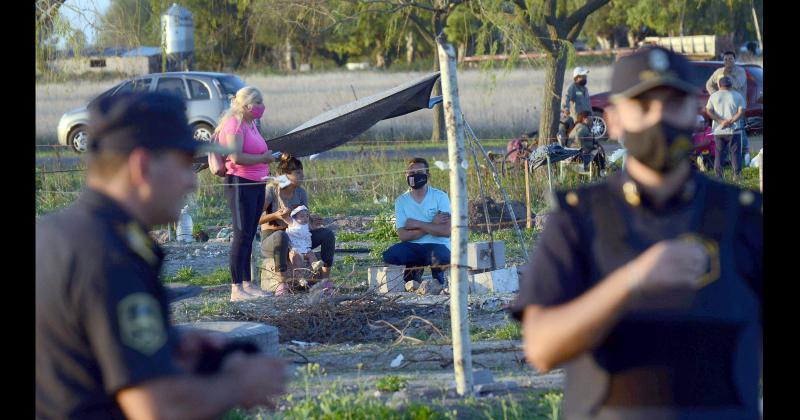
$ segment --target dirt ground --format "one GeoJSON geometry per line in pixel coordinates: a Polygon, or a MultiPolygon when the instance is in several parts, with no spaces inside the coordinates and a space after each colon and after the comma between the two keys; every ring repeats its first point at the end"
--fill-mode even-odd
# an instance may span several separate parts
{"type": "MultiPolygon", "coordinates": [[[[417,401],[457,401],[453,379],[453,356],[450,338],[449,296],[421,296],[406,292],[386,294],[381,297],[391,300],[390,311],[369,314],[365,322],[341,319],[315,328],[346,329],[358,337],[356,330],[364,332],[360,339],[332,343],[321,339],[314,343],[313,337],[327,336],[315,330],[284,330],[279,326],[280,353],[296,370],[296,379],[290,387],[290,393],[297,398],[320,394],[335,383],[347,390],[375,392],[374,397],[394,405],[417,401]],[[406,379],[408,384],[403,391],[382,393],[376,390],[375,382],[388,375],[395,375],[406,379]],[[324,374],[305,380],[300,373],[311,364],[318,364],[324,374]],[[431,323],[407,321],[412,315],[426,320],[431,323]],[[401,330],[404,338],[392,328],[388,324],[401,330]],[[402,362],[392,364],[401,357],[402,362]]],[[[563,389],[564,374],[559,370],[540,375],[526,363],[519,340],[482,340],[472,342],[472,362],[474,370],[491,371],[492,385],[482,385],[478,397],[487,398],[520,394],[531,391],[563,389]]],[[[203,287],[199,294],[171,302],[172,322],[181,323],[216,320],[259,320],[259,309],[268,320],[267,312],[280,310],[275,297],[264,297],[251,302],[229,303],[230,287],[225,285],[203,287]]],[[[228,265],[229,243],[227,239],[216,239],[216,232],[211,232],[212,239],[207,242],[184,243],[168,242],[162,245],[166,253],[162,274],[171,277],[182,267],[190,266],[201,275],[228,265]]],[[[516,295],[511,293],[469,296],[469,317],[471,329],[490,330],[510,324],[507,308],[516,295]]],[[[326,221],[332,229],[362,232],[367,230],[372,217],[336,217],[326,221]]],[[[366,258],[367,254],[337,254],[337,260],[349,255],[359,260],[366,258]]],[[[336,246],[366,246],[370,245],[350,243],[336,246]]],[[[279,316],[298,316],[295,310],[279,316]]],[[[360,290],[340,293],[364,293],[360,290]]]]}

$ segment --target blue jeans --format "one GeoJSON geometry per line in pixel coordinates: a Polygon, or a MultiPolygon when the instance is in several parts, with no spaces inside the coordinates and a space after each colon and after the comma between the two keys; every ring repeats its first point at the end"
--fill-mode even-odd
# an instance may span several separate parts
{"type": "Polygon", "coordinates": [[[737,134],[733,134],[731,135],[715,135],[715,159],[714,166],[715,174],[721,179],[723,175],[722,164],[724,160],[726,152],[730,149],[730,160],[733,171],[733,176],[735,180],[741,173],[742,154],[741,147],[741,137],[737,134]]]}
{"type": "MultiPolygon", "coordinates": [[[[400,242],[392,246],[383,253],[383,259],[387,264],[398,265],[409,267],[419,267],[432,266],[431,271],[432,277],[439,281],[441,285],[445,286],[444,275],[443,267],[432,267],[439,265],[448,265],[450,262],[450,249],[443,245],[426,243],[422,244],[410,242],[400,242]]],[[[404,271],[404,281],[417,280],[421,278],[424,268],[409,270],[404,271]]]]}

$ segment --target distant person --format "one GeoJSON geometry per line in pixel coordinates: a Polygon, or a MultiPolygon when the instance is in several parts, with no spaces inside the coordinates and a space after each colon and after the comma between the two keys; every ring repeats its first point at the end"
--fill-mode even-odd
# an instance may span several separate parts
{"type": "MultiPolygon", "coordinates": [[[[747,78],[746,71],[742,67],[735,64],[736,56],[735,52],[731,51],[727,51],[723,53],[723,59],[724,65],[713,72],[707,81],[705,86],[707,91],[710,95],[718,91],[719,80],[724,76],[728,76],[731,80],[732,85],[729,89],[739,93],[745,101],[745,111],[747,108],[747,78]]],[[[742,156],[749,155],[749,139],[744,128],[741,133],[742,156]]],[[[745,117],[743,124],[747,121],[745,117]]]]}
{"type": "Polygon", "coordinates": [[[592,133],[590,128],[592,121],[590,114],[584,111],[578,114],[576,120],[577,122],[568,135],[567,147],[582,149],[580,156],[583,162],[584,171],[588,171],[592,158],[592,152],[596,147],[596,141],[592,133]]]}
{"type": "Polygon", "coordinates": [[[589,96],[589,92],[587,87],[589,70],[580,66],[573,69],[573,82],[568,86],[567,91],[563,98],[562,109],[568,117],[574,117],[583,112],[588,112],[591,116],[592,110],[589,96]]]}
{"type": "Polygon", "coordinates": [[[233,237],[231,244],[229,260],[232,286],[230,301],[241,301],[267,295],[257,284],[252,283],[250,263],[253,243],[258,226],[259,216],[264,206],[265,192],[264,187],[265,183],[264,178],[270,174],[267,164],[275,161],[255,122],[263,116],[265,109],[261,92],[253,87],[242,87],[231,102],[230,108],[223,113],[216,131],[220,144],[228,146],[236,151],[227,157],[224,193],[232,215],[233,237]]]}
{"type": "Polygon", "coordinates": [[[431,266],[433,281],[425,289],[431,294],[439,294],[446,286],[443,266],[450,264],[450,204],[448,194],[428,185],[429,167],[425,159],[417,157],[408,161],[405,176],[410,189],[395,200],[395,209],[397,233],[401,242],[393,245],[383,253],[383,260],[388,264],[406,266],[404,281],[420,281],[425,266],[431,266]]]}
{"type": "Polygon", "coordinates": [[[562,109],[560,113],[559,126],[557,134],[557,139],[559,144],[564,147],[568,147],[568,136],[570,132],[574,126],[574,119],[569,116],[569,111],[562,109]]]}
{"type": "Polygon", "coordinates": [[[233,407],[274,406],[289,382],[286,366],[281,359],[235,351],[224,357],[217,372],[200,373],[200,360],[220,357],[226,338],[198,331],[180,333],[170,324],[170,309],[160,275],[165,252],[147,234],[152,227],[177,221],[186,196],[198,185],[192,165],[195,152],[205,143],[193,140],[183,100],[169,94],[139,93],[103,97],[90,108],[86,187],[71,206],[36,221],[35,315],[35,418],[40,419],[139,419],[162,418],[183,419],[216,418],[233,407]]]}
{"type": "Polygon", "coordinates": [[[516,165],[517,164],[528,157],[530,153],[529,144],[530,139],[527,133],[523,133],[517,138],[512,140],[507,143],[507,161],[516,165]]]}
{"type": "Polygon", "coordinates": [[[730,158],[734,179],[738,178],[741,172],[742,162],[741,134],[744,130],[742,123],[746,107],[744,99],[737,91],[731,90],[732,82],[731,77],[723,76],[719,81],[719,90],[710,96],[706,106],[706,110],[713,120],[712,131],[714,135],[715,151],[714,169],[716,176],[721,178],[723,174],[723,163],[726,155],[730,150],[730,158]]]}

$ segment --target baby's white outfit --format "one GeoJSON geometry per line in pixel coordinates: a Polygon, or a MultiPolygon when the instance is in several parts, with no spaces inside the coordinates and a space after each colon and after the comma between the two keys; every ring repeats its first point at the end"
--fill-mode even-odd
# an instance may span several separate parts
{"type": "Polygon", "coordinates": [[[292,222],[286,230],[287,235],[289,236],[291,249],[298,253],[303,254],[310,252],[311,248],[311,234],[308,224],[301,224],[294,220],[292,222]]]}

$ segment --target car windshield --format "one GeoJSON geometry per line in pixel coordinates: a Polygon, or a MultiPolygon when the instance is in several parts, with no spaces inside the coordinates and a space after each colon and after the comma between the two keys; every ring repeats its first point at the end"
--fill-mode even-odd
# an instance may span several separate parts
{"type": "Polygon", "coordinates": [[[230,75],[228,76],[222,76],[217,79],[220,83],[223,89],[223,94],[228,95],[235,95],[238,90],[246,86],[246,84],[237,76],[230,75]]]}

